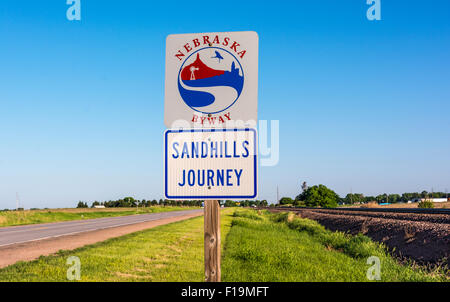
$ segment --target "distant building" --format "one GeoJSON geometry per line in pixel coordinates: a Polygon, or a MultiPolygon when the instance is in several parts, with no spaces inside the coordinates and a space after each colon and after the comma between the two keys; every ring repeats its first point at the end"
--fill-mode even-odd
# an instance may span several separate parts
{"type": "Polygon", "coordinates": [[[104,208],[106,207],[103,205],[95,205],[94,208],[99,208],[97,209],[104,208]]]}
{"type": "Polygon", "coordinates": [[[425,201],[438,202],[445,202],[450,201],[446,198],[416,198],[411,201],[413,202],[421,202],[425,201]]]}

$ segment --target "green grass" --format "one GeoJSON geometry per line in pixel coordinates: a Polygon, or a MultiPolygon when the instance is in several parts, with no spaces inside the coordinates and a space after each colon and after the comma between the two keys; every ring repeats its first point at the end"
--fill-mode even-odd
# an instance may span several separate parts
{"type": "Polygon", "coordinates": [[[222,263],[222,281],[229,281],[367,281],[366,272],[370,266],[366,262],[368,257],[377,256],[381,261],[381,281],[448,281],[443,271],[428,272],[400,264],[388,254],[384,246],[372,241],[364,235],[352,236],[339,232],[331,232],[313,220],[298,218],[289,213],[275,214],[245,210],[238,210],[235,214],[230,231],[226,240],[222,263]]]}
{"type": "MultiPolygon", "coordinates": [[[[71,251],[62,251],[53,256],[46,256],[30,262],[20,262],[0,270],[0,281],[67,281],[66,274],[69,267],[66,263],[68,257],[73,256],[79,257],[81,262],[81,281],[204,281],[203,226],[203,217],[198,217],[161,226],[127,235],[84,247],[71,251]]],[[[221,216],[221,235],[224,239],[230,229],[233,209],[224,209],[221,216]]]]}
{"type": "Polygon", "coordinates": [[[185,210],[194,209],[199,209],[199,207],[183,207],[169,206],[165,207],[159,206],[154,206],[150,207],[137,209],[135,208],[120,208],[90,209],[62,209],[40,210],[12,211],[0,211],[0,227],[9,226],[31,224],[45,223],[65,221],[87,219],[110,217],[122,216],[138,214],[185,210]]]}
{"type": "MultiPolygon", "coordinates": [[[[366,236],[352,236],[339,232],[331,232],[313,220],[296,218],[291,214],[273,214],[248,210],[224,209],[221,216],[222,256],[222,281],[367,281],[366,272],[370,265],[366,264],[368,256],[378,256],[381,261],[381,281],[449,281],[443,271],[428,272],[400,264],[387,253],[383,245],[373,242],[366,236]]],[[[116,238],[70,251],[60,251],[57,255],[41,257],[32,262],[20,262],[0,270],[0,281],[67,281],[66,274],[69,267],[66,263],[68,256],[79,256],[81,263],[81,281],[204,281],[203,226],[203,217],[197,217],[116,238]]]]}

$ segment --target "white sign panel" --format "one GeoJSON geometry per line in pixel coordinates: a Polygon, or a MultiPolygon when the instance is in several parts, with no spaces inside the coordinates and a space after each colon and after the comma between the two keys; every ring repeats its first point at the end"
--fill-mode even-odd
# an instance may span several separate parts
{"type": "Polygon", "coordinates": [[[257,134],[254,128],[236,129],[218,129],[211,129],[165,130],[165,198],[170,199],[251,199],[257,197],[257,134]]]}
{"type": "Polygon", "coordinates": [[[165,123],[168,128],[241,127],[256,127],[257,115],[258,69],[258,36],[256,32],[229,32],[168,35],[166,43],[165,103],[165,123]]]}

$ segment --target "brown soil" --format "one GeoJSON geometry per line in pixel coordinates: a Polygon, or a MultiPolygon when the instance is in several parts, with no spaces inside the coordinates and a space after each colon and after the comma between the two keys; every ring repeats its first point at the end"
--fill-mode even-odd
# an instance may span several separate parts
{"type": "Polygon", "coordinates": [[[352,212],[325,210],[301,210],[298,214],[302,217],[316,220],[327,228],[334,231],[342,231],[354,234],[363,233],[375,241],[382,242],[397,256],[402,259],[411,259],[421,264],[436,264],[447,263],[450,253],[450,217],[446,215],[391,213],[352,212]]]}
{"type": "Polygon", "coordinates": [[[203,215],[203,213],[195,213],[182,216],[163,219],[130,225],[111,228],[58,237],[29,242],[6,246],[0,248],[0,268],[16,263],[18,261],[28,261],[36,259],[42,255],[50,255],[55,253],[60,250],[71,250],[90,244],[125,235],[131,233],[182,220],[203,215]]]}

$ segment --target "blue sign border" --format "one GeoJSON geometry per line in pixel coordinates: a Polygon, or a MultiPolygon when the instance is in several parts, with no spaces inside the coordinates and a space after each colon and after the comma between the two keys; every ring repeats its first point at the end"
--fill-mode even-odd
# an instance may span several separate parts
{"type": "Polygon", "coordinates": [[[180,130],[170,129],[166,130],[164,134],[165,157],[164,166],[164,195],[166,199],[190,199],[188,200],[197,199],[252,199],[257,197],[257,137],[257,133],[256,129],[252,128],[230,129],[225,129],[222,128],[218,129],[178,129],[180,130]],[[254,148],[255,154],[253,155],[254,167],[254,195],[226,195],[204,196],[197,195],[193,196],[169,196],[168,193],[167,169],[168,155],[168,147],[167,149],[168,135],[170,133],[197,132],[226,132],[231,131],[239,132],[237,131],[253,132],[254,136],[254,148]]]}

